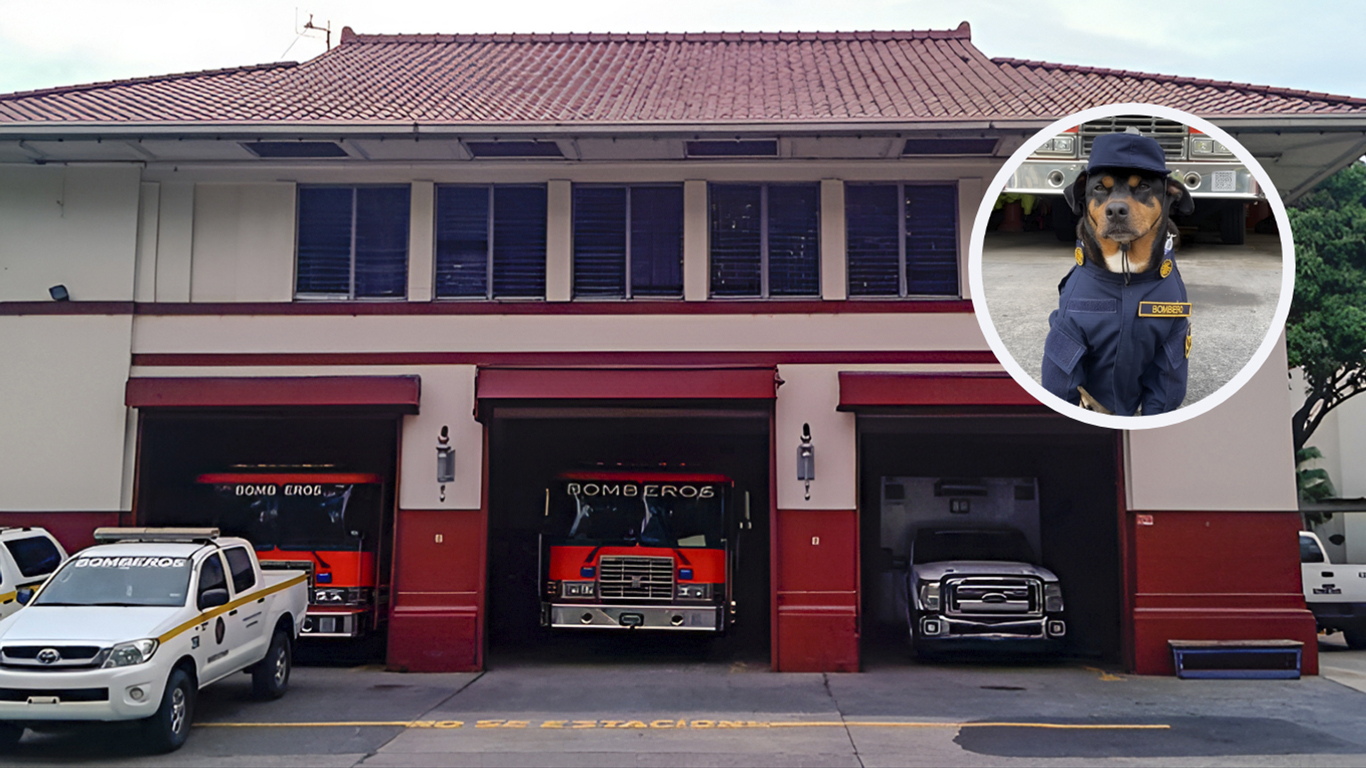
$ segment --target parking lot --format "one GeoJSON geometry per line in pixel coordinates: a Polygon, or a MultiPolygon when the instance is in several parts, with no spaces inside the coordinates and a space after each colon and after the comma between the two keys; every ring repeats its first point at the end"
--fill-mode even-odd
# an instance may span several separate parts
{"type": "Polygon", "coordinates": [[[149,756],[140,751],[135,728],[124,725],[30,731],[14,753],[0,757],[4,764],[363,766],[525,765],[608,766],[740,765],[851,766],[909,765],[1130,764],[1137,760],[1172,765],[1360,765],[1366,758],[1366,735],[1359,726],[1366,699],[1366,652],[1347,651],[1336,638],[1321,639],[1323,675],[1294,681],[1186,681],[1163,677],[1136,677],[1076,660],[1004,666],[985,661],[925,664],[885,656],[860,674],[773,674],[761,662],[714,663],[703,649],[676,648],[615,658],[501,659],[485,674],[397,674],[374,667],[298,667],[288,696],[271,704],[252,701],[246,675],[204,690],[188,745],[172,755],[149,756]]]}

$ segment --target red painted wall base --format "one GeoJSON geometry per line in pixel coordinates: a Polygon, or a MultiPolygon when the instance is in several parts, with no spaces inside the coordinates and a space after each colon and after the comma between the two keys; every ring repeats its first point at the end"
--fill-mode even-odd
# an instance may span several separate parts
{"type": "Polygon", "coordinates": [[[858,600],[858,545],[857,514],[856,510],[779,510],[777,515],[775,609],[775,670],[789,672],[857,672],[859,667],[858,600]]]}
{"type": "Polygon", "coordinates": [[[484,561],[483,557],[484,519],[483,510],[400,510],[397,518],[394,577],[394,606],[391,610],[386,665],[391,669],[415,672],[477,671],[482,668],[484,561]]]}
{"type": "Polygon", "coordinates": [[[1140,674],[1174,674],[1168,640],[1243,640],[1288,639],[1303,642],[1302,674],[1319,673],[1315,622],[1302,597],[1297,536],[1300,524],[1299,512],[1209,512],[1128,512],[1129,558],[1134,588],[1132,597],[1133,671],[1140,674]]]}
{"type": "Polygon", "coordinates": [[[411,608],[397,607],[391,615],[386,667],[395,670],[413,672],[452,672],[477,671],[481,669],[479,644],[481,638],[476,608],[411,608]]]}

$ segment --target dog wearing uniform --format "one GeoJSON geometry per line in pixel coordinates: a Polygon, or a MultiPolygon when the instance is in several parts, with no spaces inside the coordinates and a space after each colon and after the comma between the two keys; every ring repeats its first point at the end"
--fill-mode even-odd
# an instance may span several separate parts
{"type": "Polygon", "coordinates": [[[1193,211],[1193,200],[1183,184],[1169,177],[1162,148],[1155,140],[1138,134],[1120,133],[1101,135],[1094,141],[1087,168],[1065,191],[1066,202],[1079,217],[1073,267],[1059,284],[1059,306],[1050,316],[1042,367],[1042,386],[1066,401],[1095,411],[1127,416],[1161,414],[1177,409],[1184,400],[1191,343],[1190,304],[1174,258],[1179,233],[1170,215],[1193,211]]]}

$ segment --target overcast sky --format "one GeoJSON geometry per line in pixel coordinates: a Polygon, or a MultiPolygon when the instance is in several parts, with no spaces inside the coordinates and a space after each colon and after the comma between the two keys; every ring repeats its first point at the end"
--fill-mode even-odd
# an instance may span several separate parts
{"type": "Polygon", "coordinates": [[[324,51],[324,40],[298,36],[298,26],[311,13],[316,24],[331,23],[334,44],[343,25],[362,33],[786,31],[945,29],[965,20],[971,23],[974,43],[986,56],[1020,58],[1254,83],[1366,97],[1366,12],[1356,2],[1286,2],[1282,0],[1244,0],[1234,3],[1203,3],[1186,0],[977,0],[969,2],[906,0],[685,0],[671,3],[613,0],[538,2],[531,0],[448,0],[444,2],[408,2],[404,0],[247,0],[208,3],[189,0],[0,0],[0,93],[112,79],[311,58],[324,51]]]}

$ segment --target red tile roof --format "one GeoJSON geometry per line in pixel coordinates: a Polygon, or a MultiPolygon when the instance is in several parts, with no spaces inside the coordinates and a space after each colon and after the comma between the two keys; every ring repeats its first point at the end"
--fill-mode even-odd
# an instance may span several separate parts
{"type": "Polygon", "coordinates": [[[967,23],[952,31],[797,33],[476,35],[359,35],[344,29],[339,45],[313,60],[109,82],[0,95],[0,124],[280,124],[364,123],[397,127],[414,124],[674,124],[886,122],[1051,118],[1114,101],[1152,101],[1206,115],[1366,113],[1366,99],[1167,76],[986,57],[972,45],[967,23]]]}

